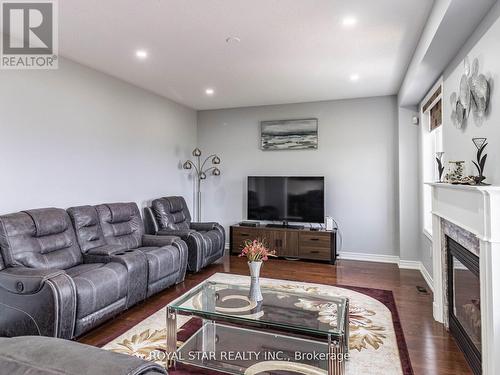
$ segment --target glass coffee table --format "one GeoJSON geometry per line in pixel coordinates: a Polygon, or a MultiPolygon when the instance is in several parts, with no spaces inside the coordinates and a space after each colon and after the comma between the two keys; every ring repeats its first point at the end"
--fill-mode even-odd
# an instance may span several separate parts
{"type": "Polygon", "coordinates": [[[248,299],[249,286],[209,281],[205,281],[175,300],[167,306],[167,357],[171,366],[178,362],[231,374],[284,374],[339,375],[345,373],[345,362],[348,358],[349,316],[349,303],[348,298],[306,294],[272,287],[261,287],[264,300],[258,303],[248,299]],[[177,349],[177,315],[184,315],[200,318],[201,327],[177,349]]]}

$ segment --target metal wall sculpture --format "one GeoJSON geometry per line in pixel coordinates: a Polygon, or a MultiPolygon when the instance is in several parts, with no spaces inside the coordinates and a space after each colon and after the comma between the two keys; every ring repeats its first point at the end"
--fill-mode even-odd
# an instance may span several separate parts
{"type": "Polygon", "coordinates": [[[458,128],[462,128],[465,124],[471,113],[477,125],[482,124],[484,118],[488,111],[490,96],[490,83],[484,74],[479,74],[479,62],[476,57],[471,66],[467,57],[464,59],[464,73],[461,78],[460,83],[459,92],[453,92],[450,99],[453,111],[451,117],[454,125],[458,128]]]}

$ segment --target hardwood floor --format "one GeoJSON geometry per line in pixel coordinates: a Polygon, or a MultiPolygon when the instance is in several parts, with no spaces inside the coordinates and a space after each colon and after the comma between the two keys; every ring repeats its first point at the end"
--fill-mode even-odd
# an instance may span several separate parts
{"type": "MultiPolygon", "coordinates": [[[[417,286],[428,287],[421,274],[414,270],[400,270],[396,265],[379,263],[339,260],[335,266],[319,263],[279,260],[273,259],[264,265],[261,276],[273,278],[319,283],[333,285],[337,284],[384,289],[393,291],[415,375],[468,375],[472,374],[461,352],[453,339],[442,325],[432,319],[432,294],[423,294],[417,291],[417,286]]],[[[226,256],[221,263],[212,265],[196,274],[189,274],[184,282],[153,297],[117,317],[112,321],[100,326],[83,337],[79,341],[90,345],[101,346],[121,334],[164,306],[173,299],[216,272],[229,272],[237,274],[248,275],[248,267],[244,259],[226,256]]]]}

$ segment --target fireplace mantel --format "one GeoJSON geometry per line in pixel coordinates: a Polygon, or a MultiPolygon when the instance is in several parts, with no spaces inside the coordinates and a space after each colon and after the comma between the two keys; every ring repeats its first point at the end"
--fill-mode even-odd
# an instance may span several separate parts
{"type": "Polygon", "coordinates": [[[433,187],[432,192],[432,213],[459,226],[476,235],[480,240],[494,242],[500,242],[500,186],[480,186],[456,185],[445,183],[428,183],[433,187]]]}
{"type": "Polygon", "coordinates": [[[445,323],[445,299],[443,254],[447,250],[443,248],[442,218],[472,233],[479,239],[480,245],[479,253],[480,269],[481,298],[482,342],[482,363],[484,375],[491,375],[500,374],[500,186],[479,186],[455,185],[444,183],[428,183],[432,188],[433,242],[433,266],[434,300],[433,311],[435,320],[445,323]]]}

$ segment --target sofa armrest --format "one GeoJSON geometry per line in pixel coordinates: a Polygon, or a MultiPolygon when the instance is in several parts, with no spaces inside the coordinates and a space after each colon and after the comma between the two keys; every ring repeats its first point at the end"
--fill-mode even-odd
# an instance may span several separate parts
{"type": "Polygon", "coordinates": [[[76,293],[73,281],[64,271],[55,269],[34,269],[22,267],[12,267],[0,271],[0,320],[0,336],[11,336],[34,335],[52,336],[70,339],[74,336],[76,301],[76,293]]]}
{"type": "Polygon", "coordinates": [[[191,222],[190,224],[190,228],[197,231],[209,231],[215,229],[218,225],[218,223],[214,222],[191,222]]]}
{"type": "Polygon", "coordinates": [[[60,275],[66,273],[62,270],[50,269],[35,269],[23,267],[15,267],[9,268],[0,271],[0,287],[10,292],[18,294],[32,294],[37,292],[42,288],[46,281],[60,275]]]}
{"type": "Polygon", "coordinates": [[[161,247],[171,245],[175,240],[179,240],[181,239],[177,236],[167,235],[153,235],[145,234],[142,238],[142,245],[148,247],[161,247]]]}
{"type": "Polygon", "coordinates": [[[111,256],[118,253],[123,251],[124,250],[122,246],[114,245],[104,245],[102,246],[96,247],[87,251],[86,254],[90,255],[99,256],[111,256]]]}
{"type": "Polygon", "coordinates": [[[196,232],[195,230],[191,229],[176,230],[170,229],[162,229],[157,232],[157,235],[164,236],[175,236],[179,237],[184,238],[188,237],[191,233],[196,232]]]}

